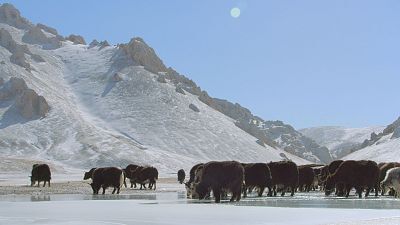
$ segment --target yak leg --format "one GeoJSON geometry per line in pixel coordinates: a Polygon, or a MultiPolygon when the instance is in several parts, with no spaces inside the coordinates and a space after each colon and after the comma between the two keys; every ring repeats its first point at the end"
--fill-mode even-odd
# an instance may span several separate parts
{"type": "Polygon", "coordinates": [[[116,187],[113,187],[112,195],[113,193],[114,195],[116,191],[116,187]]]}
{"type": "Polygon", "coordinates": [[[345,197],[348,198],[351,190],[351,186],[350,186],[346,188],[346,193],[345,197]]]}
{"type": "Polygon", "coordinates": [[[220,203],[221,197],[221,190],[218,188],[214,188],[212,189],[213,193],[214,197],[215,197],[215,201],[216,203],[220,203]]]}
{"type": "Polygon", "coordinates": [[[369,186],[366,190],[365,197],[368,197],[371,190],[371,189],[369,186]]]}
{"type": "Polygon", "coordinates": [[[238,191],[236,193],[236,201],[240,201],[241,197],[241,191],[242,193],[241,186],[238,191]]]}
{"type": "Polygon", "coordinates": [[[103,185],[102,190],[103,188],[102,195],[106,194],[105,193],[105,187],[103,185]]]}
{"type": "Polygon", "coordinates": [[[248,187],[246,185],[243,190],[243,197],[246,198],[247,196],[248,187]]]}
{"type": "Polygon", "coordinates": [[[37,187],[40,187],[40,181],[38,179],[38,183],[37,187]]]}
{"type": "Polygon", "coordinates": [[[44,181],[43,187],[45,187],[46,183],[46,181],[44,181]]]}
{"type": "Polygon", "coordinates": [[[52,186],[50,184],[50,180],[48,180],[48,187],[52,186]]]}
{"type": "Polygon", "coordinates": [[[238,189],[234,192],[233,191],[232,195],[235,196],[235,200],[238,201],[240,201],[241,197],[242,189],[242,185],[238,185],[238,189]]]}
{"type": "Polygon", "coordinates": [[[281,196],[283,197],[285,195],[286,187],[285,187],[281,189],[283,190],[282,191],[281,196]]]}
{"type": "Polygon", "coordinates": [[[295,196],[294,195],[296,188],[297,187],[293,186],[291,188],[291,196],[295,196]]]}
{"type": "Polygon", "coordinates": [[[156,181],[154,181],[154,190],[156,190],[156,181]]]}
{"type": "Polygon", "coordinates": [[[359,198],[362,198],[362,187],[356,187],[356,194],[358,194],[359,198]]]}
{"type": "Polygon", "coordinates": [[[265,187],[259,187],[258,194],[259,197],[261,197],[265,189],[265,187]]]}

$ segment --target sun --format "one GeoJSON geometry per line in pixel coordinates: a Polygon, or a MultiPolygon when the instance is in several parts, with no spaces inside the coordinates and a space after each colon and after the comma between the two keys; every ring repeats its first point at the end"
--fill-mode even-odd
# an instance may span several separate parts
{"type": "Polygon", "coordinates": [[[231,9],[230,13],[233,18],[238,18],[239,17],[241,12],[239,8],[235,7],[231,9]]]}

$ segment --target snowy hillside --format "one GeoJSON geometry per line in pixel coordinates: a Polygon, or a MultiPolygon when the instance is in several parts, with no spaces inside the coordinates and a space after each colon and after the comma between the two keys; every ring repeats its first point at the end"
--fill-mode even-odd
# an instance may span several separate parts
{"type": "Polygon", "coordinates": [[[350,150],[359,145],[365,140],[368,139],[373,132],[378,133],[382,132],[385,127],[383,126],[377,126],[361,128],[349,128],[334,126],[326,126],[322,127],[315,127],[298,130],[302,133],[317,142],[319,145],[327,147],[334,158],[340,158],[350,153],[350,150]]]}
{"type": "Polygon", "coordinates": [[[371,159],[379,162],[400,161],[400,118],[399,118],[388,126],[382,131],[378,133],[374,133],[370,134],[370,138],[364,141],[359,148],[354,149],[354,152],[344,157],[346,159],[371,159]]]}
{"type": "MultiPolygon", "coordinates": [[[[187,168],[195,162],[213,160],[267,161],[288,158],[300,163],[308,162],[278,148],[257,143],[258,139],[236,126],[235,120],[210,107],[193,94],[180,88],[181,83],[164,73],[154,73],[154,68],[165,69],[161,60],[155,60],[155,53],[141,38],[136,38],[126,45],[110,46],[105,42],[93,42],[88,46],[80,36],[72,35],[67,38],[61,37],[55,29],[41,25],[34,25],[20,16],[18,11],[10,5],[4,3],[0,8],[0,78],[0,87],[9,92],[10,78],[22,78],[28,88],[37,92],[37,96],[43,96],[49,106],[49,110],[35,117],[25,118],[17,106],[20,93],[11,88],[16,94],[0,100],[0,155],[11,164],[16,163],[26,170],[30,169],[28,165],[34,160],[50,162],[55,166],[69,168],[88,168],[94,166],[116,165],[123,166],[129,163],[151,164],[157,166],[164,173],[174,172],[179,168],[187,168]]],[[[36,109],[29,100],[21,109],[36,109]]]]}

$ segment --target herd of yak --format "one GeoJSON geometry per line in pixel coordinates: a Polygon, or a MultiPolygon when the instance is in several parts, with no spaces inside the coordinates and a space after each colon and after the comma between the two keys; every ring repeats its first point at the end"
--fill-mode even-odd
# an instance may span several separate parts
{"type": "MultiPolygon", "coordinates": [[[[296,191],[305,192],[317,190],[324,191],[327,196],[334,192],[336,196],[343,196],[348,197],[351,190],[355,188],[357,195],[361,198],[364,190],[366,198],[372,190],[377,197],[380,191],[382,196],[388,193],[396,197],[400,197],[400,163],[395,162],[383,163],[378,163],[368,160],[357,161],[353,160],[336,160],[327,165],[310,164],[297,166],[293,161],[284,161],[265,163],[240,163],[236,161],[213,161],[194,165],[189,172],[189,180],[185,182],[186,172],[182,169],[178,171],[178,181],[186,187],[188,198],[194,198],[203,199],[209,197],[212,192],[216,202],[220,202],[221,198],[225,198],[231,193],[230,201],[238,201],[253,191],[257,191],[258,196],[262,196],[267,187],[267,196],[276,196],[279,191],[283,197],[287,191],[293,196],[296,191]]],[[[98,194],[101,187],[103,195],[108,187],[113,187],[113,193],[119,193],[122,186],[127,187],[125,179],[130,179],[131,189],[140,184],[140,189],[146,189],[146,183],[148,189],[156,189],[156,182],[158,178],[158,172],[156,168],[149,166],[141,166],[130,164],[124,169],[116,167],[93,168],[84,174],[84,180],[92,179],[91,186],[94,194],[98,194]]],[[[35,164],[32,169],[31,186],[42,181],[50,186],[51,175],[49,166],[45,164],[35,164]]]]}

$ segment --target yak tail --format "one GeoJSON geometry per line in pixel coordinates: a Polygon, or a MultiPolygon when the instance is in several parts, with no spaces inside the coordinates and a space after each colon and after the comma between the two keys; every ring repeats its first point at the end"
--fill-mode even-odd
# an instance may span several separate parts
{"type": "Polygon", "coordinates": [[[120,185],[118,186],[122,187],[124,185],[125,181],[125,175],[123,171],[121,169],[120,180],[120,185]]]}

